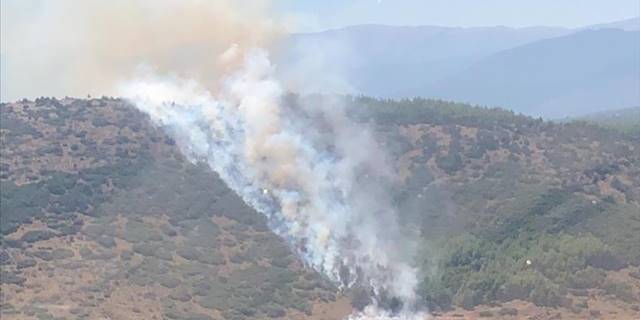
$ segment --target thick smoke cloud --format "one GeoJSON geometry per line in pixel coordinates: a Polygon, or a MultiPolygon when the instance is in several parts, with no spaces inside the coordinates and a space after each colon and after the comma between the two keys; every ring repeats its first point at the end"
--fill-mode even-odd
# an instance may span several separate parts
{"type": "Polygon", "coordinates": [[[226,70],[217,64],[217,56],[223,52],[233,43],[248,47],[267,47],[281,34],[282,28],[264,14],[268,11],[269,2],[265,0],[108,0],[64,0],[48,1],[26,0],[2,0],[1,70],[2,80],[1,100],[5,101],[42,96],[58,96],[115,95],[117,83],[134,75],[141,66],[151,67],[161,73],[170,73],[191,78],[211,87],[226,70]]]}

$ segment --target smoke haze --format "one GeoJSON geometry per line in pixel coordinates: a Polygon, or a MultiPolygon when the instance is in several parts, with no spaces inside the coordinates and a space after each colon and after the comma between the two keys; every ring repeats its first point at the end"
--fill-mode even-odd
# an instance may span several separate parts
{"type": "Polygon", "coordinates": [[[45,1],[31,7],[22,4],[18,1],[3,1],[2,20],[2,101],[41,96],[58,96],[113,95],[118,82],[133,76],[141,66],[152,68],[161,73],[169,73],[192,78],[210,87],[226,69],[218,64],[217,57],[233,43],[248,47],[267,47],[283,30],[264,14],[268,7],[268,1],[228,0],[205,1],[197,0],[174,1],[168,0],[147,1],[143,0],[85,1],[62,0],[58,1],[45,1]]]}

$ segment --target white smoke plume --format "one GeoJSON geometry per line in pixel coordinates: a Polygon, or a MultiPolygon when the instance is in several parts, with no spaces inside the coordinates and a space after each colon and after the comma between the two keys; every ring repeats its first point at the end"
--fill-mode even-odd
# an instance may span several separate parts
{"type": "Polygon", "coordinates": [[[149,75],[122,85],[122,94],[141,110],[150,115],[151,119],[174,134],[183,152],[194,161],[205,161],[248,203],[268,217],[273,230],[288,241],[309,265],[327,275],[333,280],[348,286],[358,281],[368,284],[374,289],[397,297],[409,305],[415,302],[416,271],[410,264],[410,242],[402,235],[386,188],[393,176],[383,152],[364,125],[356,124],[348,118],[337,99],[317,99],[317,103],[287,105],[284,90],[274,76],[274,70],[264,50],[254,49],[242,54],[235,46],[223,54],[224,60],[236,55],[243,55],[240,68],[225,78],[220,90],[215,96],[195,81],[149,75]]]}
{"type": "Polygon", "coordinates": [[[346,320],[423,320],[429,317],[423,312],[419,312],[408,310],[403,310],[398,313],[394,313],[391,311],[381,309],[375,305],[369,305],[360,312],[349,316],[346,320]]]}

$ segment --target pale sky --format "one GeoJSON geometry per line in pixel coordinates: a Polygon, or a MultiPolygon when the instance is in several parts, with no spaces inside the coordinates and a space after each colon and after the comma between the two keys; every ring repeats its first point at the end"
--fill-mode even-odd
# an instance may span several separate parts
{"type": "MultiPolygon", "coordinates": [[[[288,32],[302,32],[317,31],[359,24],[380,24],[405,26],[420,25],[458,26],[463,27],[504,25],[513,27],[538,26],[582,27],[588,25],[611,22],[640,16],[640,0],[307,0],[217,0],[223,4],[233,3],[237,14],[251,16],[252,11],[256,11],[261,23],[268,22],[280,26],[284,23],[288,32]]],[[[85,53],[76,47],[101,42],[90,38],[83,38],[88,20],[76,19],[100,15],[102,11],[92,11],[93,6],[126,11],[130,6],[128,1],[96,0],[91,4],[79,6],[87,0],[66,0],[66,9],[54,10],[64,1],[44,0],[0,0],[0,100],[14,99],[36,95],[64,95],[71,86],[70,82],[94,86],[96,81],[77,81],[70,66],[106,56],[88,53],[84,56],[76,57],[85,53]],[[67,78],[67,83],[62,79],[63,75],[67,78]],[[77,9],[74,13],[69,8],[77,9]]],[[[169,6],[174,1],[178,4],[185,0],[146,0],[139,3],[152,4],[158,2],[169,6]]],[[[83,70],[80,74],[104,78],[106,73],[83,70]]],[[[156,19],[156,15],[145,15],[138,19],[148,22],[156,19]]],[[[207,4],[210,0],[190,0],[192,5],[207,4]]],[[[135,58],[118,51],[114,56],[119,57],[135,58]]],[[[114,34],[104,41],[119,40],[118,35],[114,34]]]]}
{"type": "Polygon", "coordinates": [[[357,24],[424,25],[459,26],[463,27],[503,25],[517,27],[543,25],[550,26],[577,27],[626,19],[640,15],[640,0],[275,0],[274,5],[277,12],[291,21],[297,31],[317,31],[357,24]]]}
{"type": "MultiPolygon", "coordinates": [[[[511,27],[540,26],[582,27],[593,24],[604,23],[640,16],[640,0],[271,0],[274,19],[287,21],[292,32],[318,31],[358,24],[417,25],[432,25],[465,27],[502,25],[511,27]]],[[[1,0],[3,27],[11,26],[8,21],[27,19],[38,12],[45,0],[1,0]],[[10,7],[15,10],[5,10],[10,7]]],[[[270,2],[267,0],[241,0],[246,1],[270,2]]]]}

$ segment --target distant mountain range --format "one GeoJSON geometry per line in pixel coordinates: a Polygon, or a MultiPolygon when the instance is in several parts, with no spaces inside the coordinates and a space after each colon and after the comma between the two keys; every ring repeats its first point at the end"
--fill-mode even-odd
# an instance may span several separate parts
{"type": "Polygon", "coordinates": [[[609,23],[599,24],[589,26],[583,29],[603,29],[610,28],[619,29],[627,31],[636,31],[640,30],[640,17],[635,17],[633,18],[613,22],[609,23]]]}
{"type": "Polygon", "coordinates": [[[447,98],[489,105],[500,105],[520,112],[554,118],[595,112],[615,108],[637,105],[640,101],[640,32],[633,32],[614,29],[587,30],[565,36],[542,40],[496,53],[478,62],[461,72],[433,87],[429,93],[447,98]]]}
{"type": "Polygon", "coordinates": [[[361,25],[323,32],[291,35],[276,55],[276,62],[282,69],[283,77],[300,90],[344,92],[391,98],[420,96],[458,100],[479,104],[503,107],[530,115],[551,118],[559,118],[636,105],[640,104],[640,17],[627,20],[575,29],[548,27],[511,28],[505,27],[459,28],[429,26],[413,27],[400,27],[376,25],[361,25]]]}

